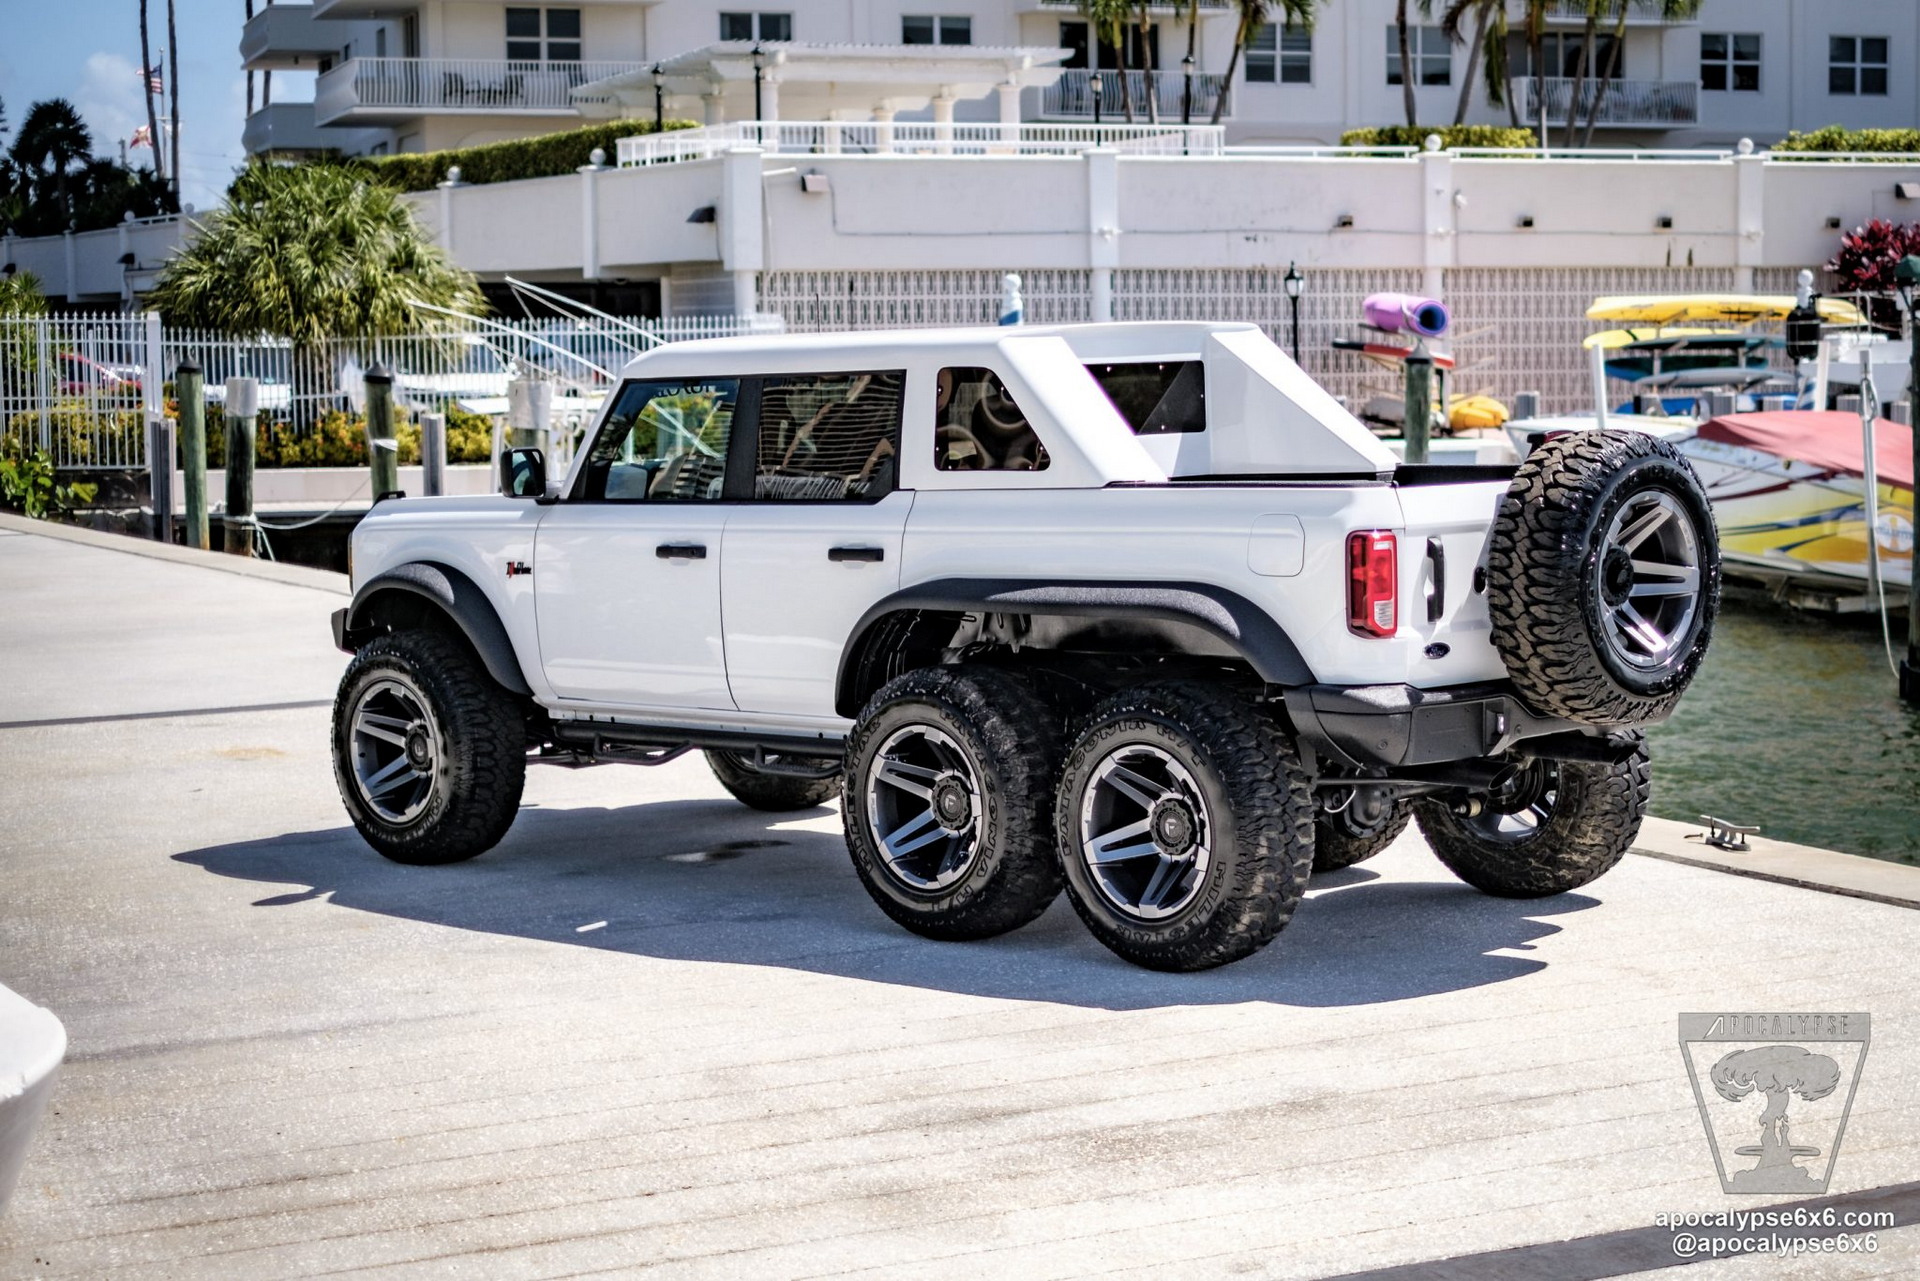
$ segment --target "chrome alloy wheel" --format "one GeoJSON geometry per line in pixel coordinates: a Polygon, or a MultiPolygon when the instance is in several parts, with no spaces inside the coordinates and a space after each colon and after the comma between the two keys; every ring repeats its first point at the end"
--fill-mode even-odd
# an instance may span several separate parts
{"type": "Polygon", "coordinates": [[[867,779],[867,817],[889,873],[912,892],[930,894],[943,891],[966,875],[980,846],[982,803],[979,781],[966,753],[947,733],[927,724],[911,724],[892,733],[873,756],[867,779]]]}
{"type": "Polygon", "coordinates": [[[438,766],[445,749],[424,693],[406,676],[390,675],[370,683],[358,696],[348,723],[353,776],[360,799],[383,821],[395,826],[409,825],[424,813],[435,795],[438,766]]]}
{"type": "Polygon", "coordinates": [[[1700,606],[1703,577],[1698,536],[1693,520],[1668,493],[1648,490],[1626,501],[1609,523],[1595,566],[1605,642],[1615,657],[1634,669],[1651,670],[1666,665],[1687,642],[1700,606]]]}
{"type": "Polygon", "coordinates": [[[1176,915],[1197,897],[1211,863],[1211,817],[1201,789],[1191,774],[1168,753],[1145,744],[1128,744],[1113,750],[1094,767],[1082,795],[1080,851],[1096,888],[1112,907],[1136,919],[1155,921],[1176,915]]]}

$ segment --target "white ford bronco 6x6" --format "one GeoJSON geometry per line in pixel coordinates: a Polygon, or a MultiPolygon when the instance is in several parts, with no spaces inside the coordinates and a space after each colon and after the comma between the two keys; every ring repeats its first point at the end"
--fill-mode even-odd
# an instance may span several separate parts
{"type": "Polygon", "coordinates": [[[332,623],[350,663],[333,712],[335,773],[354,824],[376,850],[403,863],[453,863],[490,849],[514,821],[528,763],[663,762],[698,747],[731,794],[762,810],[799,810],[840,797],[854,871],[882,911],[935,939],[984,939],[1033,921],[1063,888],[1100,942],[1153,969],[1196,970],[1247,956],[1271,940],[1296,909],[1309,875],[1369,858],[1416,818],[1440,860],[1468,883],[1497,896],[1546,896],[1586,884],[1620,860],[1639,827],[1650,785],[1642,726],[1667,716],[1706,654],[1720,590],[1714,523],[1697,478],[1669,445],[1639,434],[1588,431],[1547,441],[1519,468],[1405,466],[1253,326],[1150,323],[724,339],[663,346],[630,363],[564,478],[549,480],[539,450],[507,452],[500,496],[380,501],[353,534],[354,598],[332,623]]]}

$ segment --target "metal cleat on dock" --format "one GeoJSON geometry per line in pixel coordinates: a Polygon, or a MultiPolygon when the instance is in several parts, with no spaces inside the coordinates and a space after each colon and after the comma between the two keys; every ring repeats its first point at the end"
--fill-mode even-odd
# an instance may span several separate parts
{"type": "Polygon", "coordinates": [[[1745,837],[1760,833],[1760,826],[1745,826],[1705,814],[1698,816],[1710,829],[1705,833],[1689,833],[1686,839],[1695,840],[1729,851],[1746,852],[1751,848],[1745,837]]]}

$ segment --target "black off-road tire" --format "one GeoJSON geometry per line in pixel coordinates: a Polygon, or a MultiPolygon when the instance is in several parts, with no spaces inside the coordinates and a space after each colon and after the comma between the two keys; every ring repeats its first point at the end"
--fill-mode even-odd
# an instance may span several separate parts
{"type": "Polygon", "coordinates": [[[332,738],[336,780],[353,825],[373,848],[392,861],[416,865],[448,864],[473,858],[496,845],[514,821],[524,789],[527,741],[525,714],[521,702],[493,681],[470,651],[456,641],[433,632],[412,630],[377,637],[359,650],[344,675],[334,704],[332,738]],[[394,679],[418,691],[438,737],[429,796],[421,812],[405,823],[390,822],[363,797],[354,773],[353,715],[365,690],[394,679]]]}
{"type": "Polygon", "coordinates": [[[1615,866],[1629,850],[1644,817],[1650,790],[1649,758],[1643,738],[1631,758],[1616,764],[1537,761],[1531,768],[1546,770],[1553,790],[1534,830],[1511,834],[1495,834],[1499,819],[1492,811],[1470,818],[1456,814],[1443,800],[1423,799],[1414,807],[1419,825],[1439,860],[1465,883],[1496,897],[1528,899],[1552,896],[1585,886],[1615,866]]]}
{"type": "MultiPolygon", "coordinates": [[[[707,749],[705,756],[717,779],[735,798],[754,809],[769,812],[788,812],[822,806],[840,794],[841,780],[837,774],[820,779],[756,769],[751,761],[729,751],[707,749]]],[[[829,763],[809,760],[804,763],[825,765],[829,763]]]]}
{"type": "Polygon", "coordinates": [[[1021,675],[989,667],[944,666],[916,670],[894,678],[873,695],[860,715],[846,749],[842,788],[847,845],[856,873],[874,902],[896,923],[927,938],[952,941],[978,940],[1012,931],[1038,918],[1060,892],[1061,876],[1053,848],[1052,806],[1061,750],[1061,721],[1021,675]],[[906,743],[928,730],[946,740],[956,761],[972,772],[974,844],[953,868],[915,879],[918,861],[888,859],[872,818],[877,805],[896,804],[904,794],[874,802],[874,759],[900,734],[906,743]]]}
{"type": "Polygon", "coordinates": [[[1353,812],[1357,800],[1338,813],[1319,813],[1315,825],[1313,872],[1324,873],[1350,867],[1373,857],[1391,845],[1409,825],[1414,811],[1410,799],[1400,798],[1389,802],[1380,818],[1371,824],[1359,821],[1353,812]]]}
{"type": "Polygon", "coordinates": [[[1637,432],[1599,430],[1570,433],[1546,440],[1522,464],[1502,502],[1489,544],[1487,587],[1493,639],[1520,694],[1537,713],[1599,726],[1623,726],[1657,721],[1669,714],[1698,670],[1710,643],[1720,593],[1720,564],[1714,520],[1707,495],[1689,463],[1672,444],[1637,432]],[[1618,656],[1605,631],[1610,608],[1601,579],[1609,571],[1607,529],[1624,505],[1650,493],[1666,494],[1692,525],[1699,556],[1696,608],[1663,660],[1637,667],[1618,656]]]}
{"type": "MultiPolygon", "coordinates": [[[[1145,685],[1110,697],[1092,710],[1064,766],[1056,814],[1057,839],[1070,900],[1096,939],[1122,958],[1148,969],[1179,972],[1204,970],[1243,958],[1267,945],[1287,923],[1302,897],[1314,860],[1314,806],[1310,782],[1289,739],[1245,698],[1207,683],[1177,681],[1145,685]],[[1085,822],[1110,801],[1087,793],[1112,761],[1129,770],[1134,763],[1157,760],[1156,753],[1178,764],[1189,779],[1174,777],[1153,808],[1133,802],[1147,817],[1154,849],[1180,851],[1187,832],[1163,843],[1157,817],[1168,804],[1188,804],[1178,793],[1190,784],[1205,812],[1187,805],[1209,849],[1204,870],[1192,854],[1177,883],[1182,895],[1170,904],[1164,890],[1150,907],[1169,913],[1154,920],[1141,915],[1159,872],[1146,870],[1146,858],[1164,861],[1161,853],[1140,856],[1134,877],[1146,882],[1130,907],[1119,901],[1118,873],[1096,875],[1087,856],[1085,822]]],[[[1115,810],[1109,841],[1132,811],[1115,810]]],[[[1108,853],[1133,846],[1110,845],[1108,853]]]]}

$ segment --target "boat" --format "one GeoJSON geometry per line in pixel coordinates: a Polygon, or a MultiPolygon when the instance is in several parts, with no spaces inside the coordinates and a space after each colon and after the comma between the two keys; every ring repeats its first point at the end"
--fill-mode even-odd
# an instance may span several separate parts
{"type": "Polygon", "coordinates": [[[1889,607],[1903,605],[1914,570],[1915,518],[1912,428],[1883,418],[1874,422],[1876,511],[1869,527],[1863,430],[1860,414],[1832,411],[1777,411],[1724,415],[1707,420],[1678,446],[1699,474],[1714,508],[1723,560],[1730,573],[1761,582],[1779,594],[1824,596],[1832,604],[1851,602],[1877,608],[1878,600],[1869,599],[1869,546],[1875,546],[1889,607]]]}

